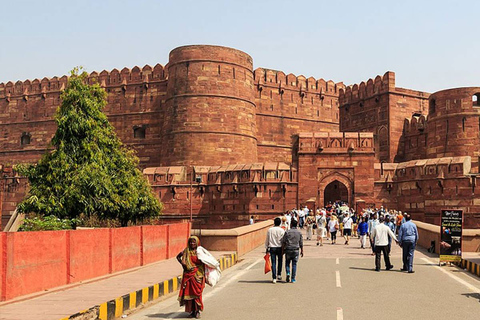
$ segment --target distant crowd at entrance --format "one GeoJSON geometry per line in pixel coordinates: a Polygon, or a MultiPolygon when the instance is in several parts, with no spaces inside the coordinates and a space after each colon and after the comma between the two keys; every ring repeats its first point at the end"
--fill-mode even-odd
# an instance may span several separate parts
{"type": "Polygon", "coordinates": [[[329,202],[325,207],[312,210],[305,206],[299,209],[295,208],[284,213],[279,217],[275,218],[273,227],[268,230],[265,245],[267,253],[270,255],[273,284],[282,279],[283,254],[286,254],[286,281],[295,281],[298,260],[299,256],[303,256],[303,234],[297,229],[306,229],[306,241],[314,240],[314,235],[316,235],[317,246],[323,246],[325,239],[333,245],[337,244],[337,233],[345,240],[344,245],[349,245],[352,238],[358,238],[361,249],[366,249],[369,244],[375,260],[375,271],[381,271],[381,256],[383,252],[386,271],[391,270],[393,266],[390,261],[391,246],[394,241],[402,247],[403,251],[402,261],[404,266],[399,270],[414,274],[413,265],[413,257],[415,248],[418,241],[418,231],[409,214],[394,210],[389,210],[383,207],[372,209],[364,209],[358,213],[345,202],[341,201],[329,202]]]}

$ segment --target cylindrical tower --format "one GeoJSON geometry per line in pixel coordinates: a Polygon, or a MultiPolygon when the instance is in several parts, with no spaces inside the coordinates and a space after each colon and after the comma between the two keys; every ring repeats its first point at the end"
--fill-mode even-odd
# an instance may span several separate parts
{"type": "Polygon", "coordinates": [[[162,133],[163,145],[161,153],[161,166],[184,165],[224,165],[240,163],[252,163],[257,161],[256,118],[256,108],[254,100],[253,79],[253,65],[252,58],[244,52],[227,47],[204,45],[193,45],[176,48],[170,52],[168,66],[168,80],[164,122],[162,133]]]}
{"type": "Polygon", "coordinates": [[[477,98],[480,98],[480,87],[465,87],[445,90],[437,92],[431,95],[429,99],[429,111],[427,125],[427,158],[466,156],[471,156],[474,162],[479,155],[480,143],[479,135],[480,119],[480,105],[477,98]]]}

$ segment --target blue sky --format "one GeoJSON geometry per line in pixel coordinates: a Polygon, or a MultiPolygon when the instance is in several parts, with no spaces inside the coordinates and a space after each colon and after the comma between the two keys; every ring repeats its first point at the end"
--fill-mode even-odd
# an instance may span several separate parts
{"type": "Polygon", "coordinates": [[[213,44],[233,47],[249,53],[254,58],[254,67],[264,67],[310,77],[329,79],[347,84],[359,83],[389,71],[396,72],[397,86],[431,92],[453,87],[468,86],[480,86],[480,43],[477,38],[480,27],[480,1],[348,1],[277,1],[245,0],[238,1],[122,0],[42,1],[0,0],[0,82],[12,81],[65,75],[75,66],[82,65],[89,71],[168,63],[168,52],[178,46],[189,44],[213,44]]]}

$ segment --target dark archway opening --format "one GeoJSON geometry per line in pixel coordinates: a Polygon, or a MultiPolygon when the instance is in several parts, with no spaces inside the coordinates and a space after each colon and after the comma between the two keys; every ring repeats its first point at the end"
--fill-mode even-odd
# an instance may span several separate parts
{"type": "Polygon", "coordinates": [[[348,200],[348,190],[346,186],[342,183],[337,180],[334,181],[327,185],[324,191],[324,203],[325,207],[329,202],[333,203],[336,201],[350,202],[348,200]]]}

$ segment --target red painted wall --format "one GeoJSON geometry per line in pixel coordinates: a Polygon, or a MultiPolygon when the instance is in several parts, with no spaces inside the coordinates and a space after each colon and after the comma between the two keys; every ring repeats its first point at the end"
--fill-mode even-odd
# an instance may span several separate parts
{"type": "Polygon", "coordinates": [[[92,230],[77,230],[74,232],[69,232],[70,236],[70,270],[69,283],[76,282],[101,276],[109,273],[109,258],[110,244],[109,229],[94,229],[92,230]]]}
{"type": "Polygon", "coordinates": [[[111,229],[111,240],[112,248],[111,252],[112,258],[112,265],[111,272],[115,272],[127,269],[141,265],[141,227],[130,227],[126,228],[111,229]]]}
{"type": "Polygon", "coordinates": [[[168,231],[169,225],[163,225],[159,226],[142,226],[143,250],[143,264],[148,264],[157,261],[167,259],[167,251],[168,241],[167,243],[168,231]]]}
{"type": "Polygon", "coordinates": [[[185,248],[189,234],[190,229],[189,224],[177,224],[173,225],[169,225],[168,236],[168,258],[174,257],[181,251],[185,248]]]}
{"type": "Polygon", "coordinates": [[[6,249],[6,233],[1,232],[3,233],[0,233],[0,300],[4,300],[3,297],[3,293],[5,289],[6,284],[5,279],[6,255],[7,250],[6,249]]]}
{"type": "Polygon", "coordinates": [[[6,291],[2,293],[4,299],[7,300],[22,295],[31,293],[66,284],[67,276],[67,231],[48,231],[42,232],[7,233],[7,267],[4,275],[6,278],[6,291]]]}
{"type": "Polygon", "coordinates": [[[171,225],[131,227],[112,229],[100,229],[65,231],[21,232],[0,233],[0,297],[1,301],[67,284],[84,280],[166,259],[174,256],[185,247],[191,228],[189,222],[171,225]]]}

